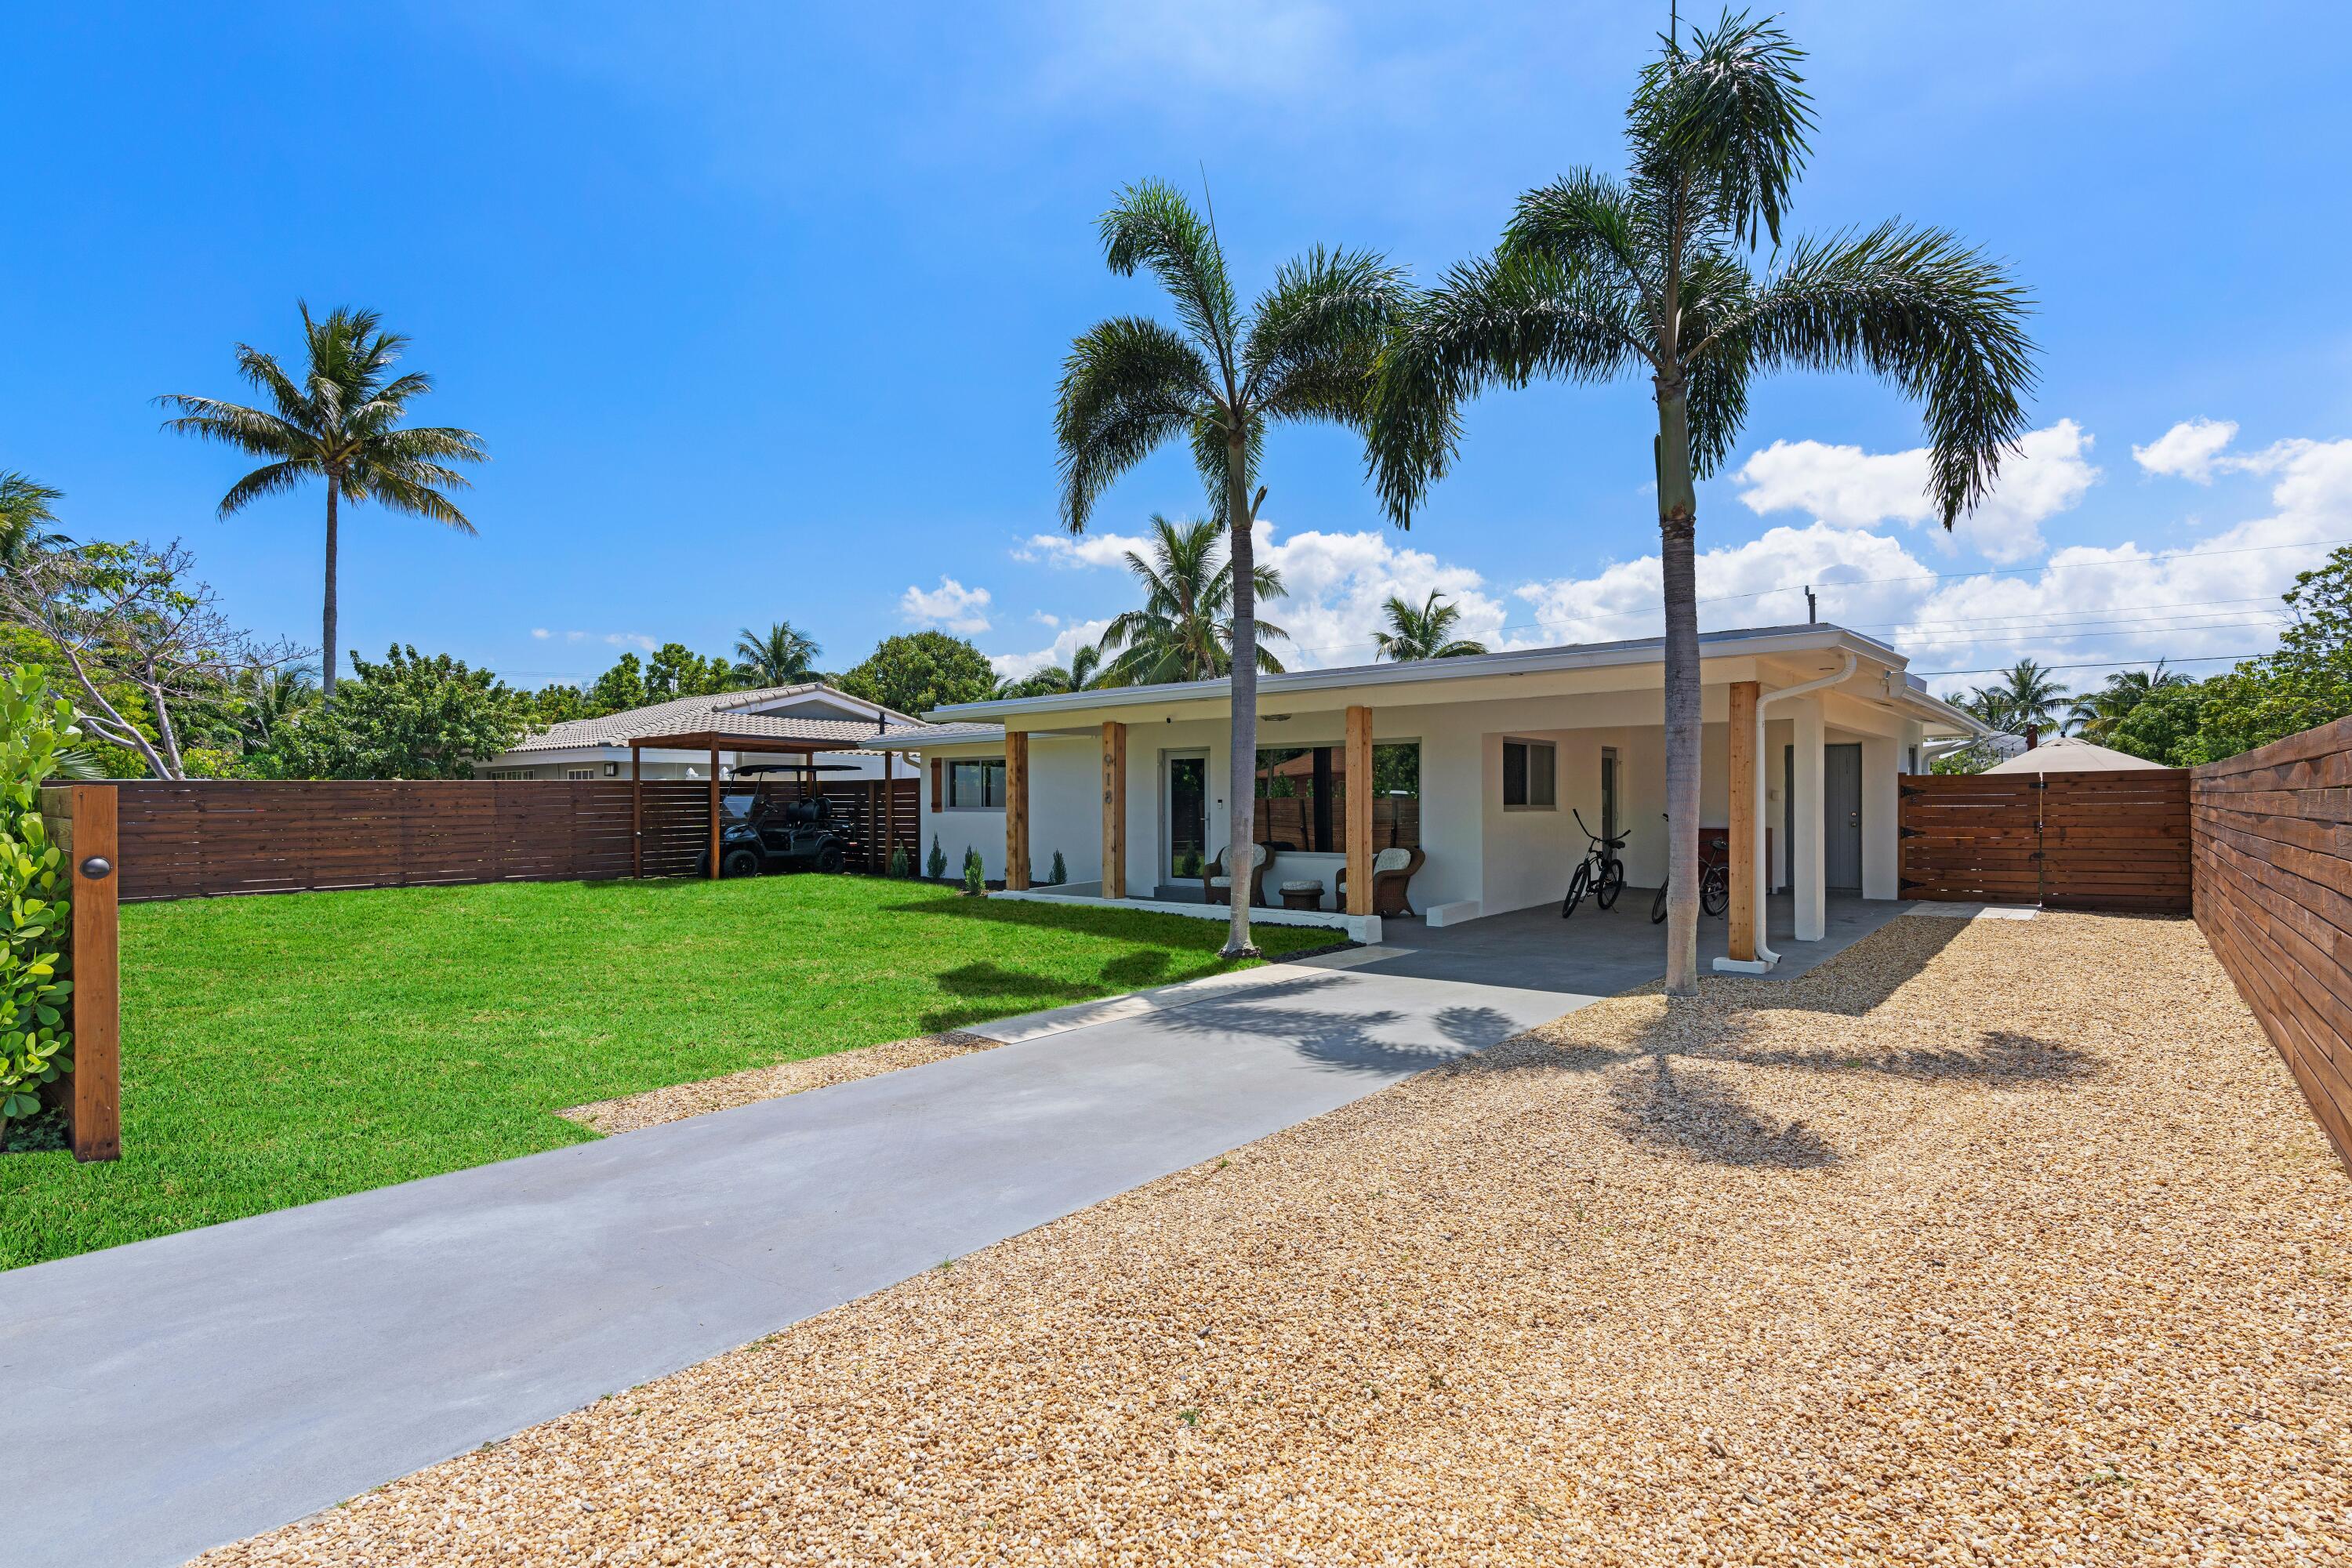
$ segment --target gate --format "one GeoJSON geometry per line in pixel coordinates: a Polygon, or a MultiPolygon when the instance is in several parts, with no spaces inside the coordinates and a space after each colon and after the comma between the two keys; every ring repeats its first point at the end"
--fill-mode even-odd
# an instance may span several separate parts
{"type": "Polygon", "coordinates": [[[2186,770],[2149,769],[2098,773],[1906,775],[1900,784],[1901,895],[1917,900],[2036,903],[2056,908],[2187,913],[2190,904],[2189,774],[2186,770]]]}

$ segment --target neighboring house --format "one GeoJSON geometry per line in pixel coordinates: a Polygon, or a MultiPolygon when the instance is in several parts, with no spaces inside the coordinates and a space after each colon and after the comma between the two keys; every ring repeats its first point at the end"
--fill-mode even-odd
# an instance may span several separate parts
{"type": "MultiPolygon", "coordinates": [[[[574,779],[630,776],[631,739],[716,731],[756,739],[803,739],[847,747],[859,745],[886,726],[913,723],[911,717],[822,684],[808,683],[683,698],[595,718],[563,721],[524,739],[506,753],[476,764],[477,775],[498,779],[574,779]]],[[[644,750],[642,776],[647,779],[707,778],[710,768],[707,750],[644,750]]],[[[820,754],[816,764],[828,781],[883,777],[885,759],[880,752],[844,751],[820,754]]],[[[788,754],[720,750],[721,777],[736,777],[738,767],[798,769],[798,762],[788,754]]],[[[904,778],[904,763],[895,769],[904,778]]]]}
{"type": "Polygon", "coordinates": [[[2130,771],[2165,768],[2165,764],[2116,751],[2075,736],[2059,736],[2029,747],[1982,772],[1996,774],[2130,771]]]}
{"type": "MultiPolygon", "coordinates": [[[[1654,638],[1261,677],[1258,837],[1276,849],[1268,889],[1291,879],[1321,880],[1327,907],[1346,854],[1347,725],[1351,709],[1369,728],[1374,786],[1370,847],[1422,847],[1426,860],[1412,884],[1412,905],[1445,923],[1558,901],[1588,843],[1571,812],[1596,831],[1628,834],[1623,858],[1632,884],[1655,887],[1666,869],[1662,641],[1654,638]]],[[[1005,873],[1008,729],[1027,736],[1027,823],[1033,880],[1062,852],[1074,894],[1101,891],[1104,843],[1123,838],[1124,897],[1198,899],[1186,872],[1224,846],[1229,691],[1223,679],[961,704],[938,710],[935,724],[890,729],[878,744],[919,749],[925,759],[920,831],[956,865],[967,845],[980,850],[992,879],[1005,873]],[[1106,750],[1123,753],[1123,800],[1111,765],[1106,750]]],[[[1819,938],[1828,892],[1897,897],[1898,775],[1918,771],[1930,739],[1988,733],[1967,713],[1931,696],[1893,647],[1831,625],[1716,632],[1703,636],[1702,829],[1723,829],[1729,818],[1730,707],[1734,682],[1756,682],[1768,701],[1761,763],[1772,886],[1795,889],[1797,935],[1819,938]],[[1833,686],[1771,706],[1769,693],[1835,674],[1851,655],[1853,668],[1833,686]]]]}

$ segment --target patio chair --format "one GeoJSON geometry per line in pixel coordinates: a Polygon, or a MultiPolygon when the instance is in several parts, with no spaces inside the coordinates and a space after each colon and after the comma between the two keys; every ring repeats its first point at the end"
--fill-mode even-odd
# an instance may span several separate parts
{"type": "MultiPolygon", "coordinates": [[[[1227,849],[1221,849],[1203,869],[1204,902],[1214,903],[1228,898],[1232,885],[1232,874],[1227,863],[1227,849]]],[[[1264,882],[1272,859],[1272,852],[1266,845],[1254,844],[1249,847],[1251,860],[1249,902],[1253,906],[1263,906],[1266,903],[1264,882]]]]}
{"type": "MultiPolygon", "coordinates": [[[[1426,862],[1423,851],[1417,847],[1412,848],[1390,847],[1376,852],[1372,865],[1372,913],[1382,916],[1415,915],[1408,900],[1410,880],[1426,862]]],[[[1347,870],[1343,865],[1338,872],[1336,907],[1346,910],[1347,870]]]]}

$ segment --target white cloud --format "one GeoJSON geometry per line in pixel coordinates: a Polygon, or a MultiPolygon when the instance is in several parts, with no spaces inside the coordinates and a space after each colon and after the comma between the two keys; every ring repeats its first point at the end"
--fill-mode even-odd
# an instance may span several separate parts
{"type": "Polygon", "coordinates": [[[2152,444],[2132,447],[2134,460],[2144,469],[2152,474],[2181,478],[2199,484],[2210,484],[2219,457],[2235,437],[2240,426],[2233,421],[2218,421],[2200,417],[2178,423],[2152,444]]]}
{"type": "Polygon", "coordinates": [[[967,635],[988,631],[992,624],[987,611],[992,597],[986,588],[968,588],[953,578],[943,574],[937,588],[928,590],[910,585],[900,597],[900,611],[909,621],[967,635]]]}
{"type": "Polygon", "coordinates": [[[1012,555],[1017,560],[1070,569],[1084,567],[1122,567],[1129,551],[1148,556],[1149,541],[1142,537],[1107,533],[1076,534],[1034,534],[1014,549],[1012,555]]]}
{"type": "MultiPolygon", "coordinates": [[[[1929,468],[1927,448],[1873,455],[1859,447],[1809,441],[1776,441],[1749,458],[1733,476],[1742,501],[1759,516],[1793,509],[1834,528],[1868,529],[1891,521],[1913,526],[1939,521],[1939,512],[1927,492],[1929,468]]],[[[2086,457],[2093,440],[2074,420],[2063,418],[2046,428],[2029,433],[2006,461],[1989,498],[1958,525],[1958,535],[1989,559],[2003,563],[2028,559],[2045,548],[2038,524],[2076,505],[2101,472],[2086,457]]]]}
{"type": "Polygon", "coordinates": [[[541,627],[536,627],[531,629],[530,636],[535,639],[545,640],[551,637],[551,632],[549,628],[541,627]]]}
{"type": "Polygon", "coordinates": [[[1049,666],[1066,666],[1077,648],[1097,644],[1108,623],[1108,619],[1095,619],[1074,624],[1062,629],[1048,647],[1032,651],[992,656],[990,662],[1000,679],[1020,679],[1049,666]]]}
{"type": "MultiPolygon", "coordinates": [[[[618,647],[632,647],[649,652],[660,646],[654,637],[644,634],[613,632],[600,633],[572,628],[561,634],[562,640],[569,644],[597,643],[618,647]]],[[[550,639],[556,634],[540,627],[530,634],[537,639],[550,639]]]]}
{"type": "Polygon", "coordinates": [[[1506,606],[1486,589],[1482,574],[1470,568],[1445,563],[1427,552],[1399,546],[1397,533],[1384,530],[1347,532],[1307,531],[1276,542],[1271,525],[1261,520],[1257,552],[1261,561],[1281,572],[1287,595],[1261,607],[1261,616],[1286,628],[1290,641],[1275,645],[1277,655],[1291,668],[1314,668],[1368,662],[1374,657],[1373,635],[1386,625],[1381,607],[1392,594],[1417,606],[1433,589],[1462,611],[1456,635],[1500,647],[1506,606]]]}

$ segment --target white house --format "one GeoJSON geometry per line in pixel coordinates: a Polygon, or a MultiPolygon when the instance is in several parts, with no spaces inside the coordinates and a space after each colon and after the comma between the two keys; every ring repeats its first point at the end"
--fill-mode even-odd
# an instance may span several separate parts
{"type": "MultiPolygon", "coordinates": [[[[1288,673],[1260,679],[1259,838],[1274,849],[1268,895],[1283,881],[1320,880],[1328,910],[1340,867],[1393,845],[1424,851],[1409,892],[1413,910],[1442,925],[1559,900],[1591,831],[1629,835],[1622,855],[1631,885],[1655,887],[1666,871],[1662,641],[1655,638],[1288,673]],[[1368,759],[1376,787],[1370,796],[1345,788],[1368,759]]],[[[1067,868],[1065,895],[1198,900],[1202,884],[1185,874],[1224,847],[1228,780],[1229,684],[1222,679],[961,704],[937,710],[932,725],[891,728],[877,744],[920,750],[927,764],[919,827],[956,865],[969,846],[1013,889],[1043,879],[1056,850],[1067,868]]],[[[1732,841],[1735,957],[1756,865],[1793,895],[1796,936],[1818,941],[1829,893],[1898,897],[1898,775],[1918,768],[1929,740],[1985,732],[1971,716],[1931,696],[1893,647],[1832,625],[1717,632],[1702,636],[1704,748],[1700,830],[1732,841]],[[1752,782],[1734,811],[1734,764],[1752,782]]],[[[1368,877],[1350,871],[1350,903],[1369,914],[1368,877]]]]}
{"type": "MultiPolygon", "coordinates": [[[[510,751],[475,764],[477,775],[497,779],[577,779],[630,777],[632,739],[706,732],[734,733],[751,740],[798,740],[836,746],[859,746],[887,726],[912,724],[912,717],[820,683],[807,683],[682,698],[596,718],[562,721],[517,743],[510,751]]],[[[642,776],[646,779],[698,779],[709,776],[709,752],[703,750],[643,748],[642,776]]],[[[830,780],[879,779],[884,776],[885,757],[878,750],[827,752],[815,765],[830,780]]],[[[718,753],[722,779],[745,768],[799,769],[803,764],[772,751],[723,749],[718,753]]],[[[903,761],[897,774],[907,776],[903,761]]]]}

